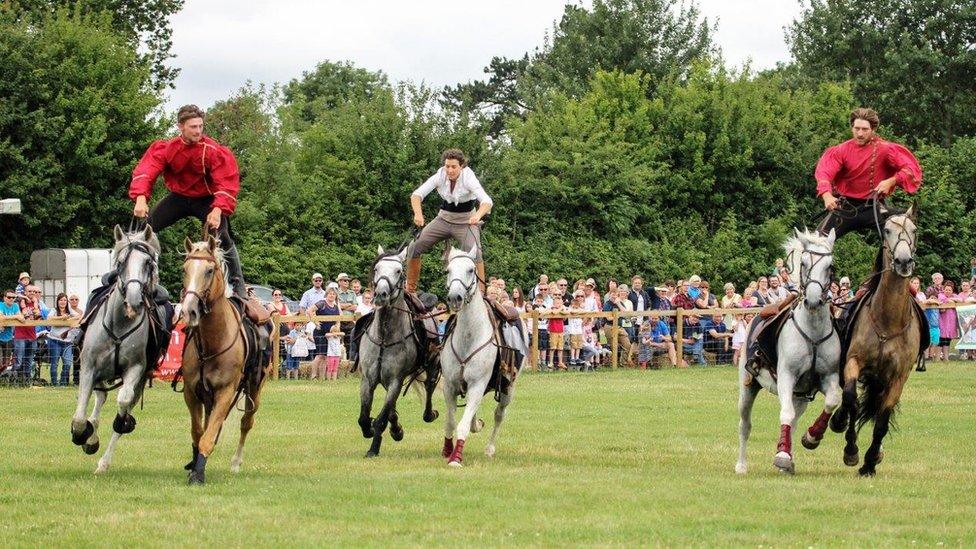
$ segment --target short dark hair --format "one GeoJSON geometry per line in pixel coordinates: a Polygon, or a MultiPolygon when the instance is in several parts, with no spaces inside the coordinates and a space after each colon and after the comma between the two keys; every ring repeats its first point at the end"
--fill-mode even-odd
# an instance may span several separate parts
{"type": "Polygon", "coordinates": [[[191,119],[196,118],[204,118],[206,113],[196,105],[190,104],[180,107],[177,117],[178,123],[182,124],[191,119]]]}
{"type": "Polygon", "coordinates": [[[466,166],[467,160],[463,152],[459,149],[455,148],[451,148],[444,151],[441,156],[441,162],[442,164],[448,160],[457,160],[461,167],[466,166]]]}
{"type": "Polygon", "coordinates": [[[877,129],[880,123],[879,115],[876,111],[870,108],[857,108],[850,113],[849,123],[852,127],[855,121],[859,119],[867,121],[873,130],[877,129]]]}

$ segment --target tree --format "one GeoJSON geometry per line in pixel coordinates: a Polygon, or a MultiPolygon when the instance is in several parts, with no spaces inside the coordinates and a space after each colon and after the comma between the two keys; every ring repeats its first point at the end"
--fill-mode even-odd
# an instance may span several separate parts
{"type": "Polygon", "coordinates": [[[875,107],[880,113],[884,124],[913,143],[927,140],[947,146],[958,136],[973,135],[976,130],[976,119],[971,114],[976,106],[976,49],[976,3],[956,0],[809,0],[800,16],[787,31],[786,36],[794,59],[803,74],[814,82],[825,80],[850,81],[858,104],[875,107]]]}
{"type": "Polygon", "coordinates": [[[95,15],[106,13],[111,16],[111,27],[135,49],[140,52],[139,59],[150,68],[152,76],[150,86],[157,91],[170,87],[179,73],[179,69],[168,66],[169,61],[175,56],[171,53],[172,43],[172,30],[170,24],[170,17],[182,9],[185,0],[13,0],[14,9],[29,19],[41,19],[54,13],[60,9],[70,8],[81,14],[95,15]]]}
{"type": "Polygon", "coordinates": [[[61,11],[29,23],[4,10],[0,12],[0,196],[21,198],[25,214],[15,219],[6,217],[1,221],[5,243],[0,249],[0,280],[10,280],[28,264],[31,250],[50,247],[104,247],[111,243],[111,226],[127,218],[130,204],[126,193],[130,169],[160,128],[150,117],[161,101],[148,87],[149,69],[137,61],[137,54],[131,46],[116,35],[107,16],[89,16],[61,11]]]}

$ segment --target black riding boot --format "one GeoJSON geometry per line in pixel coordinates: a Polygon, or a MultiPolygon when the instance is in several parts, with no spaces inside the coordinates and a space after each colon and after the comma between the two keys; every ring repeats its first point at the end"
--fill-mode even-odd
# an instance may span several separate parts
{"type": "Polygon", "coordinates": [[[233,289],[234,294],[244,301],[247,301],[246,289],[239,254],[235,243],[224,251],[224,258],[227,264],[229,281],[233,289]]]}

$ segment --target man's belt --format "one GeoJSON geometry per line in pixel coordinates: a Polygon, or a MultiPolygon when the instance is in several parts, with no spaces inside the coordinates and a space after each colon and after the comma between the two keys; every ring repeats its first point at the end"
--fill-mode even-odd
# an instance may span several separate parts
{"type": "Polygon", "coordinates": [[[477,200],[470,200],[455,204],[443,201],[440,207],[441,210],[454,213],[463,213],[475,210],[477,206],[477,200]]]}

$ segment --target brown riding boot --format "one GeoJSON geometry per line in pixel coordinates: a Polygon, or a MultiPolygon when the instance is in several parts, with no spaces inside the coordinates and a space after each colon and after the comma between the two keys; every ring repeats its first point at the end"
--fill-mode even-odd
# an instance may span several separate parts
{"type": "Polygon", "coordinates": [[[486,284],[485,271],[485,266],[483,261],[475,262],[478,279],[478,284],[481,291],[483,295],[485,295],[486,289],[485,282],[486,284]]]}
{"type": "Polygon", "coordinates": [[[416,294],[417,292],[417,287],[422,265],[420,256],[416,258],[411,258],[407,260],[406,271],[406,277],[405,288],[407,293],[416,294]]]}

